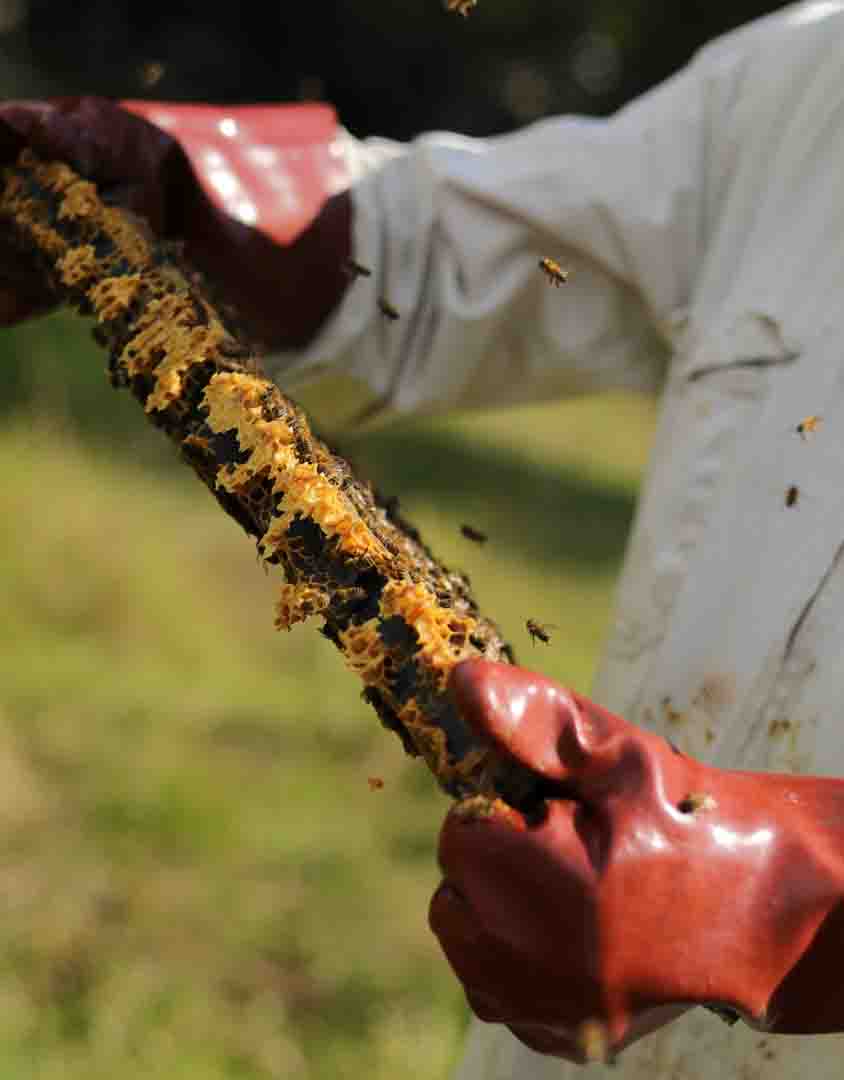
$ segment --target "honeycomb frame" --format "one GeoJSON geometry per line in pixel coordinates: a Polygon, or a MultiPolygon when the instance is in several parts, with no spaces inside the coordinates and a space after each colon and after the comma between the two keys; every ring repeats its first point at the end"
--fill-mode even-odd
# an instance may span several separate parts
{"type": "Polygon", "coordinates": [[[158,244],[141,221],[101,200],[94,185],[63,163],[41,161],[25,150],[14,165],[3,170],[0,210],[23,257],[33,260],[58,298],[95,320],[94,339],[109,351],[109,376],[114,387],[128,389],[143,406],[148,419],[171,438],[226,512],[255,540],[261,559],[282,569],[286,580],[276,606],[275,625],[283,630],[309,618],[322,619],[322,631],[364,682],[363,698],[372,705],[384,726],[398,734],[407,752],[422,757],[447,793],[476,807],[484,800],[523,804],[532,796],[536,779],[512,762],[501,760],[467,727],[447,692],[448,675],[457,662],[473,657],[513,662],[512,652],[493,623],[479,612],[466,578],[441,566],[391,501],[381,498],[314,434],[303,411],[262,373],[252,351],[209,299],[208,289],[168,246],[158,244]]]}

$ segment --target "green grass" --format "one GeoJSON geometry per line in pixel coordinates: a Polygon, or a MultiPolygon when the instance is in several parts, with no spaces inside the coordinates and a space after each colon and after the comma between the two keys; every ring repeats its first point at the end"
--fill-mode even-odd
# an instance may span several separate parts
{"type": "MultiPolygon", "coordinates": [[[[438,824],[447,805],[422,766],[410,761],[359,700],[360,687],[312,625],[281,636],[272,632],[273,577],[264,576],[251,546],[130,402],[104,386],[101,359],[78,322],[61,316],[0,336],[0,1050],[0,1077],[74,1080],[121,1077],[372,1079],[440,1080],[450,1073],[466,1018],[461,995],[426,928],[426,905],[437,878],[434,854],[438,824]],[[368,776],[384,778],[383,791],[369,791],[368,776]]],[[[410,423],[349,443],[349,453],[383,489],[401,495],[403,508],[446,562],[468,570],[483,608],[499,620],[524,661],[583,689],[588,686],[653,424],[652,402],[615,397],[483,416],[410,423]],[[557,625],[550,647],[530,646],[523,624],[527,616],[557,625]],[[483,548],[459,536],[463,520],[490,534],[483,548]]]]}

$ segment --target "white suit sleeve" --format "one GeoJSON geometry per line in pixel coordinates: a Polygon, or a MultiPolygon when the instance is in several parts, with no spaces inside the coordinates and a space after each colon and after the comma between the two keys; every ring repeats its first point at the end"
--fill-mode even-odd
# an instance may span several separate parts
{"type": "Polygon", "coordinates": [[[711,130],[724,120],[739,76],[735,50],[715,44],[675,77],[607,120],[564,117],[545,120],[513,134],[480,140],[432,133],[405,145],[373,140],[349,144],[358,178],[353,187],[355,259],[372,269],[372,277],[358,279],[310,349],[295,357],[270,358],[270,368],[284,388],[333,372],[364,386],[369,415],[522,402],[611,388],[652,388],[658,383],[666,355],[665,324],[688,301],[705,234],[705,195],[711,130]],[[542,256],[550,256],[571,272],[568,284],[555,289],[538,268],[542,256]],[[382,296],[401,314],[393,322],[378,309],[382,296]]]}

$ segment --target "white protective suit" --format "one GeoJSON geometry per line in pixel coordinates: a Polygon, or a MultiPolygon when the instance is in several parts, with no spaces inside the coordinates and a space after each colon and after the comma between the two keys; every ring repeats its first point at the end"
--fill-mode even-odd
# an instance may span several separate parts
{"type": "MultiPolygon", "coordinates": [[[[360,408],[359,384],[374,402],[369,414],[534,400],[617,387],[664,386],[656,441],[618,593],[616,612],[593,697],[635,723],[669,734],[686,752],[722,766],[844,776],[844,2],[829,0],[789,7],[706,47],[684,71],[608,120],[552,118],[509,136],[476,141],[434,134],[404,146],[370,142],[349,146],[361,176],[355,188],[355,257],[375,270],[372,278],[358,280],[309,352],[295,359],[279,358],[275,373],[286,387],[294,377],[341,371],[350,379],[344,400],[360,408]],[[536,266],[543,254],[557,258],[573,275],[565,289],[552,289],[536,266]],[[808,414],[822,414],[824,425],[805,442],[794,429],[808,414]],[[397,323],[383,319],[375,305],[382,293],[403,313],[397,323]],[[796,484],[798,503],[787,508],[784,493],[796,484]]],[[[624,1052],[607,1080],[838,1079],[844,1074],[844,1037],[766,1037],[698,1009],[624,1052]]],[[[503,1027],[475,1023],[459,1080],[542,1080],[571,1076],[575,1067],[524,1049],[503,1027]]]]}

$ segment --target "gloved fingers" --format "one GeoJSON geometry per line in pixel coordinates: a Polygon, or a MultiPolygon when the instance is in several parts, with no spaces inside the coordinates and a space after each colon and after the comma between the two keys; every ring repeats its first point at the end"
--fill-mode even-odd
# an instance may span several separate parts
{"type": "Polygon", "coordinates": [[[559,926],[562,906],[577,921],[591,908],[597,876],[595,855],[598,847],[600,825],[582,805],[568,800],[552,800],[542,825],[526,828],[518,825],[510,814],[473,820],[462,817],[458,808],[447,816],[440,834],[438,856],[446,885],[454,892],[439,898],[450,902],[438,908],[436,932],[463,934],[465,927],[460,921],[469,911],[475,927],[503,941],[519,942],[521,948],[542,950],[540,927],[559,926]],[[532,903],[530,919],[525,919],[525,897],[532,903]]]}
{"type": "MultiPolygon", "coordinates": [[[[343,267],[351,251],[351,200],[347,191],[330,198],[310,226],[289,246],[281,246],[269,236],[219,210],[201,188],[183,147],[171,134],[116,103],[103,98],[81,97],[38,102],[15,101],[0,103],[0,164],[11,161],[27,145],[43,158],[63,160],[96,184],[103,199],[144,218],[156,236],[183,239],[186,260],[217,282],[225,302],[236,309],[239,323],[247,329],[255,344],[271,349],[298,348],[308,343],[337,304],[350,283],[343,267]]],[[[11,301],[6,306],[10,320],[25,306],[11,301]]]]}
{"type": "Polygon", "coordinates": [[[455,886],[445,879],[440,884],[431,898],[428,915],[429,926],[436,936],[443,941],[459,941],[469,946],[479,943],[482,938],[481,928],[471,907],[455,886]]]}
{"type": "Polygon", "coordinates": [[[156,233],[166,235],[184,231],[185,206],[195,197],[197,184],[186,156],[177,142],[166,132],[108,99],[90,96],[52,99],[47,102],[0,102],[0,161],[11,161],[25,145],[44,158],[65,161],[83,176],[96,182],[102,194],[115,193],[114,201],[145,218],[156,233]]]}
{"type": "MultiPolygon", "coordinates": [[[[160,226],[165,217],[165,204],[173,196],[162,188],[161,179],[175,175],[172,163],[177,161],[172,138],[103,98],[66,98],[49,101],[14,101],[0,103],[0,164],[13,162],[23,147],[29,147],[43,158],[65,160],[83,174],[97,181],[109,200],[160,226]]],[[[18,249],[9,225],[0,221],[0,326],[10,326],[55,308],[56,299],[42,275],[18,249]]]]}
{"type": "Polygon", "coordinates": [[[2,102],[0,106],[0,164],[8,164],[14,161],[22,149],[29,144],[31,130],[38,121],[38,114],[48,107],[46,103],[2,102]]]}
{"type": "Polygon", "coordinates": [[[510,945],[488,934],[471,908],[451,885],[443,883],[433,896],[429,911],[429,924],[436,935],[450,965],[462,984],[470,1005],[479,1018],[489,1022],[508,1023],[532,1017],[543,1008],[542,999],[548,980],[540,979],[529,955],[522,955],[510,945]]]}
{"type": "Polygon", "coordinates": [[[48,101],[11,101],[0,104],[0,123],[6,135],[8,150],[16,150],[28,145],[37,153],[48,158],[66,161],[82,174],[90,176],[109,159],[110,149],[104,114],[108,113],[109,103],[102,99],[59,98],[48,101]],[[83,110],[82,104],[85,100],[91,103],[83,110]]]}
{"type": "MultiPolygon", "coordinates": [[[[529,881],[519,874],[515,889],[509,889],[507,868],[499,865],[499,878],[492,890],[469,879],[470,894],[446,879],[432,897],[428,919],[449,963],[462,984],[472,1010],[481,1020],[508,1024],[519,1038],[537,1049],[573,1060],[583,1060],[577,1044],[577,1029],[584,1019],[597,1015],[602,1006],[598,981],[590,967],[598,951],[594,929],[593,904],[576,888],[551,890],[550,903],[543,903],[540,894],[528,892],[529,881]]],[[[480,831],[483,825],[466,827],[480,831]]],[[[539,885],[547,893],[546,882],[539,885]]]]}

